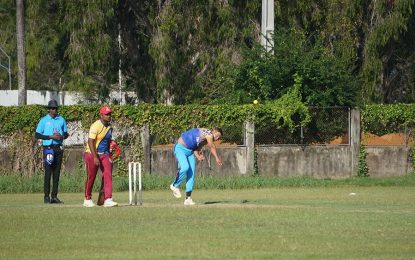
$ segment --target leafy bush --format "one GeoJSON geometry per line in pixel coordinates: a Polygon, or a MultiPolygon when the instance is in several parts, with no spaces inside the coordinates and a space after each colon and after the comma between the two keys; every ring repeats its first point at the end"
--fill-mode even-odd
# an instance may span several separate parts
{"type": "Polygon", "coordinates": [[[331,106],[335,105],[348,106],[354,106],[357,102],[357,80],[352,71],[353,67],[353,61],[346,60],[331,53],[328,53],[321,42],[312,40],[299,31],[280,28],[274,32],[273,38],[274,46],[270,52],[266,52],[263,47],[256,45],[251,49],[244,51],[244,60],[238,68],[236,73],[232,74],[235,78],[228,81],[235,83],[231,86],[234,90],[232,98],[235,99],[235,93],[240,93],[237,97],[241,103],[251,102],[253,99],[270,100],[278,99],[287,92],[295,83],[301,77],[301,87],[300,91],[303,99],[308,105],[319,106],[331,106]]]}
{"type": "Polygon", "coordinates": [[[369,171],[366,160],[367,153],[364,145],[360,145],[359,153],[358,170],[358,174],[357,172],[358,177],[368,177],[369,175],[369,171]]]}
{"type": "Polygon", "coordinates": [[[397,132],[401,132],[405,127],[412,128],[415,126],[415,104],[391,104],[387,105],[383,104],[378,104],[376,105],[367,105],[363,107],[362,112],[362,128],[364,132],[368,132],[379,135],[383,135],[389,133],[397,132]]]}
{"type": "MultiPolygon", "coordinates": [[[[127,105],[123,106],[112,106],[113,122],[127,130],[118,141],[123,145],[131,145],[133,152],[130,156],[141,157],[143,153],[139,131],[141,127],[148,125],[153,142],[159,144],[172,144],[180,133],[193,127],[204,127],[208,128],[219,127],[225,131],[223,141],[242,144],[243,126],[247,120],[256,123],[265,120],[270,120],[277,127],[295,127],[298,122],[305,124],[309,121],[308,109],[301,101],[301,97],[298,88],[294,88],[278,100],[262,105],[185,105],[179,105],[173,106],[142,104],[138,106],[127,105]],[[293,121],[293,115],[299,115],[300,121],[293,121]]],[[[37,105],[15,107],[0,107],[0,136],[9,142],[8,149],[14,156],[13,171],[20,172],[22,176],[33,175],[35,171],[40,169],[41,164],[39,156],[33,156],[39,154],[39,148],[34,137],[35,128],[40,118],[47,113],[46,109],[37,105]],[[19,149],[23,146],[28,149],[19,149]]],[[[74,106],[62,106],[58,112],[69,122],[80,122],[82,129],[87,130],[93,122],[99,118],[98,112],[100,105],[78,105],[74,106]]]]}

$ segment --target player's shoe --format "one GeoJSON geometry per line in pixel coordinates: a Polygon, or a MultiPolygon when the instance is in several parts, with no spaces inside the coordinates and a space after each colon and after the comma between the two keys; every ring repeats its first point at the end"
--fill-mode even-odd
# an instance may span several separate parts
{"type": "Polygon", "coordinates": [[[177,198],[181,198],[181,194],[179,188],[174,187],[172,183],[170,186],[171,191],[172,189],[173,195],[173,196],[177,198]]]}
{"type": "Polygon", "coordinates": [[[52,197],[50,201],[51,204],[63,204],[63,200],[62,202],[59,198],[55,197],[52,197]]]}
{"type": "Polygon", "coordinates": [[[92,199],[89,200],[85,199],[83,205],[85,207],[94,207],[95,205],[92,200],[92,199]]]}
{"type": "Polygon", "coordinates": [[[118,206],[118,203],[113,201],[112,198],[109,198],[105,200],[103,206],[106,207],[111,207],[118,206]]]}
{"type": "Polygon", "coordinates": [[[186,200],[185,198],[184,205],[194,205],[197,203],[193,202],[193,201],[191,197],[188,197],[186,200]]]}

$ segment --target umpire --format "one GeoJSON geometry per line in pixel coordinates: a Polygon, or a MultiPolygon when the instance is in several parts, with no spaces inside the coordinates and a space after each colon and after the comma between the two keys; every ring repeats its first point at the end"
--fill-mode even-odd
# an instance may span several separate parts
{"type": "Polygon", "coordinates": [[[63,202],[57,198],[60,173],[63,154],[63,148],[62,144],[64,139],[68,138],[69,134],[68,133],[66,121],[62,116],[58,115],[58,104],[56,100],[50,100],[48,103],[48,109],[49,113],[40,119],[36,129],[35,138],[42,139],[44,168],[45,169],[44,184],[44,203],[55,203],[59,204],[63,202]],[[53,184],[52,193],[50,193],[50,182],[51,176],[53,179],[53,184]]]}

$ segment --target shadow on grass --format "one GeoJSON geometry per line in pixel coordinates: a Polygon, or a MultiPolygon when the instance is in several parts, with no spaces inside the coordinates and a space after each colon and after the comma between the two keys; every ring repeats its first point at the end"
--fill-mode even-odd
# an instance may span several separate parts
{"type": "MultiPolygon", "coordinates": [[[[209,201],[202,203],[207,205],[211,204],[222,204],[231,203],[235,203],[235,201],[209,201]]],[[[239,203],[246,203],[250,201],[247,200],[243,200],[239,203]]]]}
{"type": "Polygon", "coordinates": [[[224,203],[228,203],[231,201],[208,201],[206,202],[203,203],[208,205],[209,204],[219,204],[224,203]]]}

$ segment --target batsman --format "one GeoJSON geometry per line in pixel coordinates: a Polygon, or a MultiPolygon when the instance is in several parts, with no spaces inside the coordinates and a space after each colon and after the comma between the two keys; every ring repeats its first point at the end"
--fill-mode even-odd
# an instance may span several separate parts
{"type": "Polygon", "coordinates": [[[217,165],[221,166],[223,164],[221,159],[218,155],[214,141],[220,140],[223,134],[222,130],[216,127],[211,130],[204,128],[194,128],[182,133],[174,147],[173,151],[178,163],[178,169],[176,177],[174,181],[170,186],[174,197],[179,198],[182,196],[178,187],[179,187],[185,176],[186,176],[186,198],[183,205],[195,205],[191,197],[193,189],[196,170],[196,159],[200,161],[204,160],[205,158],[201,151],[201,150],[204,145],[208,146],[213,156],[215,157],[217,165]]]}
{"type": "Polygon", "coordinates": [[[102,179],[104,195],[103,207],[113,207],[119,204],[112,199],[112,160],[110,152],[110,144],[113,139],[112,138],[113,128],[111,124],[111,118],[112,112],[111,108],[107,106],[103,106],[100,110],[100,119],[96,121],[91,125],[88,136],[88,141],[86,145],[86,150],[84,154],[84,158],[87,172],[87,176],[85,184],[85,197],[83,205],[85,207],[94,207],[95,205],[92,199],[92,190],[97,173],[99,169],[102,171],[102,179]]]}

